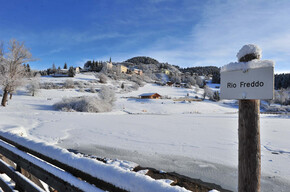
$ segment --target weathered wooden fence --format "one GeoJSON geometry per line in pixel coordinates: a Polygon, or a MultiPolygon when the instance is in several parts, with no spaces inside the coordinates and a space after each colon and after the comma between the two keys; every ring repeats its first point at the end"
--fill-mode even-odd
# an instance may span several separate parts
{"type": "Polygon", "coordinates": [[[16,141],[10,139],[0,134],[0,174],[4,173],[13,180],[14,185],[8,183],[0,177],[0,187],[3,191],[8,192],[17,190],[20,191],[34,192],[39,191],[45,191],[42,182],[47,184],[50,188],[50,191],[56,191],[60,192],[67,191],[72,191],[76,192],[81,191],[119,191],[123,192],[124,190],[91,175],[64,162],[52,158],[28,147],[16,141]]]}

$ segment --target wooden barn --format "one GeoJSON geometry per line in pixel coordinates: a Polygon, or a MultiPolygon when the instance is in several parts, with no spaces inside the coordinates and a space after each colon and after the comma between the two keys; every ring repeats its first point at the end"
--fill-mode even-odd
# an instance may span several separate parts
{"type": "Polygon", "coordinates": [[[161,95],[160,95],[157,93],[145,93],[138,96],[142,99],[160,99],[161,95]]]}

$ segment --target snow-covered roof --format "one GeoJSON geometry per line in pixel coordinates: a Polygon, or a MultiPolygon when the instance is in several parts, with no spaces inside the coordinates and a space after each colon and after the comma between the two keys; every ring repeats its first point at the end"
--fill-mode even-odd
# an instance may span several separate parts
{"type": "Polygon", "coordinates": [[[156,94],[160,95],[157,93],[144,93],[138,96],[151,96],[155,94],[156,94]]]}
{"type": "Polygon", "coordinates": [[[259,56],[260,59],[262,55],[262,51],[260,47],[256,45],[252,44],[246,44],[248,45],[244,45],[237,54],[238,61],[239,60],[243,57],[248,54],[254,54],[258,56],[259,56]]]}
{"type": "Polygon", "coordinates": [[[247,62],[233,62],[226,65],[222,66],[221,71],[222,72],[232,71],[241,70],[245,71],[249,69],[263,68],[268,67],[274,67],[275,63],[274,61],[270,60],[260,60],[254,59],[254,60],[247,62]]]}

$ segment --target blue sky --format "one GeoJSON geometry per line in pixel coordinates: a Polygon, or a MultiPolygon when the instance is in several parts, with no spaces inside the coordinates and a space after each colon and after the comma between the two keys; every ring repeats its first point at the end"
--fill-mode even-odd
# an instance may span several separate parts
{"type": "Polygon", "coordinates": [[[33,55],[38,60],[30,64],[33,69],[45,69],[51,67],[54,62],[56,66],[63,67],[65,62],[70,66],[82,66],[86,60],[107,60],[111,57],[113,61],[123,61],[135,56],[150,56],[161,62],[166,62],[183,67],[202,66],[214,65],[221,66],[237,60],[236,54],[243,45],[251,43],[259,45],[263,51],[262,59],[270,59],[276,62],[275,73],[290,72],[290,0],[253,0],[249,1],[243,0],[239,1],[225,0],[119,0],[0,0],[0,41],[8,42],[12,37],[20,41],[24,41],[26,46],[30,48],[33,55]]]}

